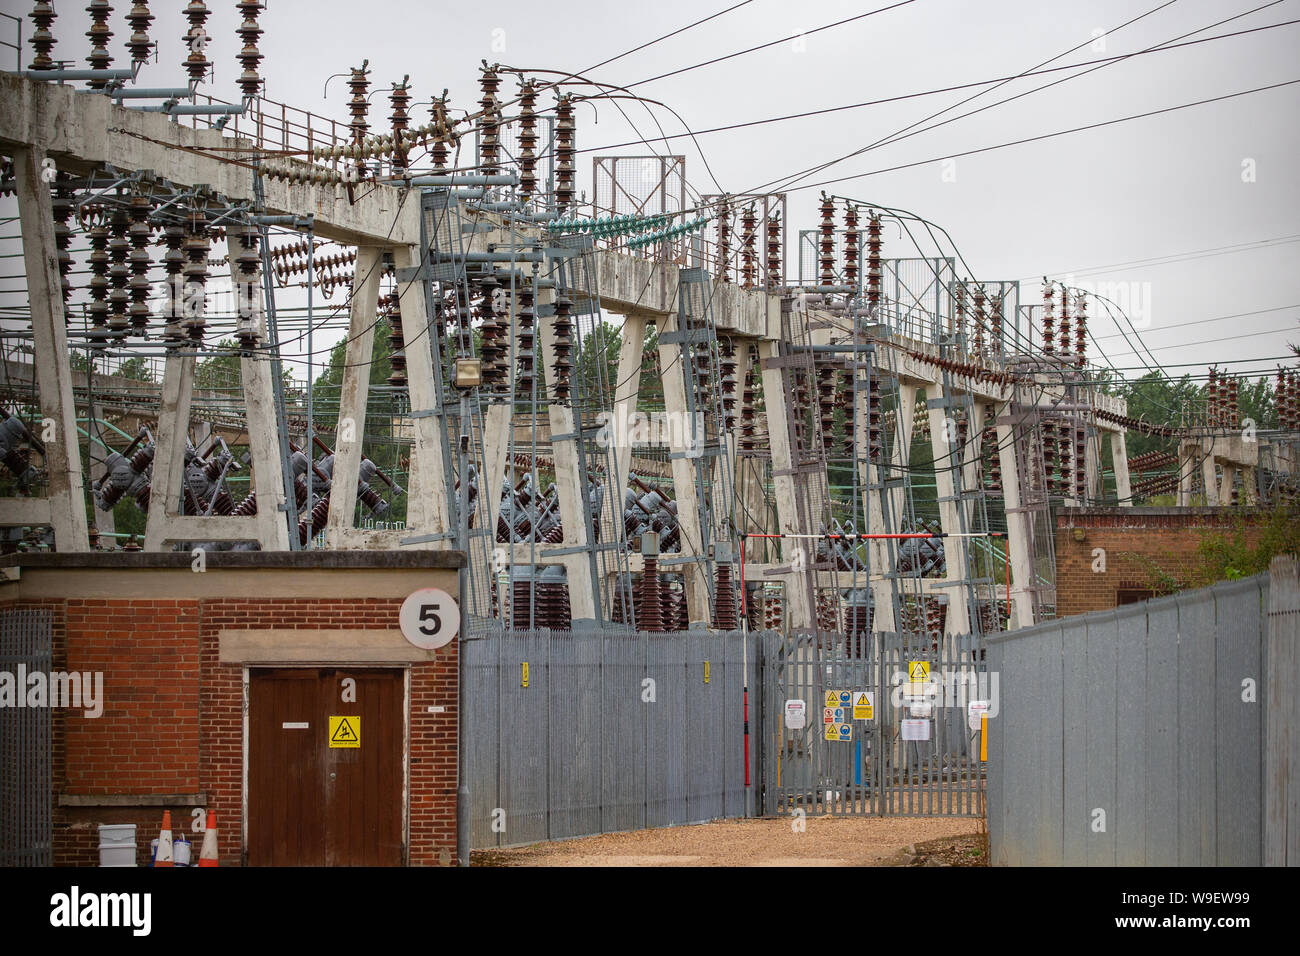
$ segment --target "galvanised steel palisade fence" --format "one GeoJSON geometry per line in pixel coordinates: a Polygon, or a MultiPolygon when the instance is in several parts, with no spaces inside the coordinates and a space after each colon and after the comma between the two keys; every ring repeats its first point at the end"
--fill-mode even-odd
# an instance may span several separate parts
{"type": "MultiPolygon", "coordinates": [[[[758,783],[759,737],[752,733],[748,742],[752,787],[745,786],[743,637],[737,632],[636,633],[615,625],[599,630],[471,631],[462,647],[467,656],[467,744],[471,800],[471,845],[477,849],[746,816],[752,812],[758,783]]],[[[758,694],[759,637],[747,637],[752,728],[758,694]]]]}
{"type": "Polygon", "coordinates": [[[989,637],[988,668],[1000,673],[1000,714],[990,722],[988,816],[991,861],[996,865],[1067,865],[1200,866],[1259,865],[1263,858],[1262,793],[1266,722],[1275,720],[1263,703],[1271,662],[1267,652],[1269,575],[1259,576],[989,637]]]}
{"type": "MultiPolygon", "coordinates": [[[[0,706],[0,866],[48,866],[52,864],[51,769],[51,708],[47,706],[28,707],[0,706]]],[[[52,613],[47,610],[11,610],[0,612],[0,670],[13,676],[15,694],[25,694],[27,689],[18,682],[19,673],[49,675],[52,667],[52,613]]]]}

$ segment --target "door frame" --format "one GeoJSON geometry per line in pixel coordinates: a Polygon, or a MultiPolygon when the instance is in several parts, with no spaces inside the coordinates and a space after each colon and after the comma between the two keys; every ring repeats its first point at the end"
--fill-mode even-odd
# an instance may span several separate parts
{"type": "Polygon", "coordinates": [[[410,858],[410,742],[411,720],[411,665],[407,663],[389,664],[370,662],[356,664],[344,662],[296,662],[281,664],[260,662],[255,665],[243,664],[241,686],[242,694],[242,741],[240,855],[241,866],[247,866],[248,854],[248,819],[250,732],[250,671],[255,670],[266,671],[296,669],[303,670],[339,669],[397,671],[402,671],[402,707],[403,717],[402,740],[402,758],[401,815],[403,844],[401,866],[408,867],[410,858]]]}

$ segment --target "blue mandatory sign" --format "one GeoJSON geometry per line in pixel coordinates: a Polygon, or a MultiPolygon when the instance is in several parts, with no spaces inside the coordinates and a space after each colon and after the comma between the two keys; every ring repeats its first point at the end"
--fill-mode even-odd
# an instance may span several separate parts
{"type": "Polygon", "coordinates": [[[847,707],[851,706],[851,692],[847,691],[841,691],[839,694],[839,699],[841,706],[847,707]]]}
{"type": "Polygon", "coordinates": [[[842,739],[849,739],[852,735],[852,728],[850,724],[842,724],[840,727],[839,732],[842,739]]]}

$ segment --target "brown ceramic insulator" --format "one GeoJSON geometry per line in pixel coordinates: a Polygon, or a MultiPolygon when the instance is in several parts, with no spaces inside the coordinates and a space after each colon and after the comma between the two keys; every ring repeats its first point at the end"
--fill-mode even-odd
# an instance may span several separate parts
{"type": "Polygon", "coordinates": [[[1001,479],[1001,470],[996,427],[992,425],[987,425],[984,430],[981,445],[988,457],[988,467],[984,474],[986,478],[985,485],[989,490],[1000,490],[1002,486],[1001,479]]]}
{"type": "Polygon", "coordinates": [[[1086,317],[1087,302],[1084,294],[1080,293],[1075,300],[1075,367],[1082,370],[1086,364],[1087,315],[1086,317]]]}
{"type": "Polygon", "coordinates": [[[986,320],[985,311],[986,296],[982,285],[976,285],[973,296],[973,307],[972,318],[974,330],[974,351],[976,355],[985,355],[985,324],[986,320]]]}
{"type": "Polygon", "coordinates": [[[551,383],[553,396],[557,403],[564,404],[568,402],[570,395],[572,364],[571,360],[572,342],[572,302],[561,293],[554,300],[554,315],[552,319],[555,338],[554,346],[555,360],[552,369],[551,383]]]}
{"type": "Polygon", "coordinates": [[[817,371],[817,387],[819,426],[819,435],[823,448],[828,451],[833,441],[834,425],[834,412],[836,405],[837,370],[830,363],[819,364],[817,371]]]}
{"type": "Polygon", "coordinates": [[[719,339],[719,366],[721,390],[721,402],[723,410],[723,429],[728,432],[735,428],[737,419],[736,412],[736,377],[737,365],[735,343],[730,336],[719,339]]]}
{"type": "Polygon", "coordinates": [[[883,416],[881,390],[878,378],[873,372],[868,389],[868,451],[870,459],[873,463],[880,464],[883,459],[883,416]]]}
{"type": "Polygon", "coordinates": [[[404,334],[399,296],[393,295],[390,300],[388,308],[390,363],[392,369],[388,378],[388,385],[402,387],[408,385],[406,359],[404,351],[404,334]]]}
{"type": "Polygon", "coordinates": [[[774,214],[768,217],[766,228],[766,253],[767,285],[768,292],[782,287],[782,257],[781,226],[780,217],[774,214]]]}
{"type": "Polygon", "coordinates": [[[842,456],[846,458],[853,458],[856,444],[855,421],[856,416],[854,382],[854,372],[845,369],[839,375],[838,397],[843,416],[841,443],[842,456]]]}
{"type": "Polygon", "coordinates": [[[518,142],[520,175],[519,194],[521,201],[526,203],[532,199],[537,190],[537,149],[536,84],[531,80],[521,82],[518,96],[520,113],[518,142]]]}
{"type": "Polygon", "coordinates": [[[965,332],[967,307],[964,282],[956,282],[953,289],[953,300],[954,312],[953,327],[949,330],[959,336],[965,332]]]}
{"type": "Polygon", "coordinates": [[[485,175],[494,175],[499,171],[501,111],[497,94],[500,84],[500,78],[494,67],[485,66],[481,70],[480,84],[481,92],[480,107],[479,162],[480,172],[485,175]]]}
{"type": "Polygon", "coordinates": [[[1048,491],[1054,490],[1056,485],[1057,460],[1057,445],[1055,433],[1055,425],[1049,421],[1044,421],[1041,428],[1041,454],[1048,491]]]}
{"type": "Polygon", "coordinates": [[[516,315],[517,359],[518,363],[515,389],[518,395],[531,397],[535,375],[534,333],[535,325],[534,296],[531,284],[525,283],[519,289],[520,308],[516,315]]]}
{"type": "Polygon", "coordinates": [[[1060,422],[1057,427],[1057,439],[1058,463],[1060,482],[1063,489],[1068,490],[1072,473],[1071,466],[1071,426],[1064,422],[1060,422]]]}
{"type": "Polygon", "coordinates": [[[262,81],[259,71],[259,64],[263,57],[258,48],[259,40],[263,32],[258,22],[258,18],[265,7],[260,0],[238,0],[236,5],[242,17],[242,21],[236,32],[240,39],[242,46],[237,58],[242,69],[238,80],[244,98],[256,97],[260,92],[262,81]]]}
{"type": "Polygon", "coordinates": [[[644,570],[641,577],[641,582],[634,595],[634,613],[638,630],[657,632],[665,630],[664,621],[664,601],[658,569],[657,556],[645,555],[644,560],[644,570]]]}
{"type": "Polygon", "coordinates": [[[764,623],[765,630],[781,630],[783,622],[784,598],[767,591],[764,595],[763,603],[764,623]]]}
{"type": "Polygon", "coordinates": [[[370,83],[366,60],[360,68],[351,68],[348,85],[350,91],[349,108],[351,119],[349,125],[354,145],[363,143],[369,129],[368,119],[369,101],[367,96],[370,83]]]}
{"type": "Polygon", "coordinates": [[[507,329],[499,319],[494,298],[501,284],[493,273],[489,273],[477,282],[478,310],[480,320],[482,373],[482,384],[488,388],[496,388],[504,384],[505,358],[508,352],[507,329]]]}
{"type": "Polygon", "coordinates": [[[576,129],[573,104],[570,95],[564,94],[557,98],[555,137],[556,169],[555,203],[557,215],[563,216],[569,212],[574,200],[575,152],[576,147],[575,140],[576,129]]]}
{"type": "Polygon", "coordinates": [[[882,241],[882,224],[880,215],[871,215],[868,221],[867,295],[869,314],[878,320],[882,279],[882,261],[881,257],[882,241]]]}
{"type": "Polygon", "coordinates": [[[858,209],[850,203],[845,209],[844,284],[856,289],[858,284],[859,274],[859,268],[858,263],[860,238],[858,228],[858,209]]]}
{"type": "Polygon", "coordinates": [[[729,563],[722,562],[717,565],[715,572],[714,607],[712,625],[714,629],[726,631],[734,630],[739,627],[739,611],[736,593],[732,578],[732,569],[729,563]]]}
{"type": "Polygon", "coordinates": [[[667,621],[671,626],[673,630],[686,631],[689,627],[689,617],[684,587],[678,578],[667,592],[670,613],[667,621]]]}
{"type": "Polygon", "coordinates": [[[1207,411],[1206,416],[1208,426],[1213,427],[1218,424],[1219,387],[1217,367],[1210,367],[1208,380],[1206,389],[1207,393],[1207,411]]]}
{"type": "Polygon", "coordinates": [[[1237,428],[1240,420],[1239,409],[1239,379],[1234,377],[1228,379],[1227,404],[1227,427],[1232,428],[1237,428]]]}
{"type": "Polygon", "coordinates": [[[130,247],[128,238],[129,218],[125,210],[119,207],[113,213],[110,225],[109,260],[109,278],[110,286],[109,297],[110,313],[108,319],[110,334],[118,338],[124,337],[129,329],[129,282],[130,272],[128,262],[130,247]]]}
{"type": "MultiPolygon", "coordinates": [[[[113,34],[108,25],[108,19],[112,12],[112,5],[105,0],[91,0],[90,5],[85,9],[90,15],[92,22],[90,29],[85,34],[91,41],[92,49],[86,60],[91,70],[107,70],[111,64],[112,57],[108,49],[108,43],[113,34]]],[[[100,78],[88,80],[87,85],[92,89],[103,89],[107,84],[107,80],[100,78]]]]}
{"type": "Polygon", "coordinates": [[[313,507],[310,516],[310,527],[306,519],[299,520],[299,531],[300,543],[305,546],[310,538],[314,537],[322,531],[327,523],[329,510],[329,495],[327,492],[313,507]]]}
{"type": "Polygon", "coordinates": [[[729,283],[731,267],[730,258],[731,206],[724,196],[717,208],[717,279],[723,283],[729,283]]]}
{"type": "MultiPolygon", "coordinates": [[[[75,210],[74,192],[69,183],[70,174],[59,172],[52,187],[52,207],[62,296],[65,306],[69,303],[72,288],[70,276],[73,263],[71,248],[73,236],[71,225],[72,214],[75,210]]],[[[70,317],[68,311],[65,307],[65,323],[70,317]]]]}
{"type": "Polygon", "coordinates": [[[824,286],[830,286],[835,284],[834,268],[835,264],[834,235],[834,202],[823,192],[820,207],[821,220],[820,225],[819,252],[820,282],[824,286]]]}
{"type": "Polygon", "coordinates": [[[1055,350],[1055,340],[1054,319],[1055,299],[1052,285],[1045,285],[1043,292],[1043,350],[1046,355],[1053,355],[1055,350]]]}
{"type": "Polygon", "coordinates": [[[393,150],[391,164],[394,173],[400,174],[407,168],[410,143],[407,132],[409,125],[409,115],[408,110],[411,97],[406,79],[401,84],[393,83],[389,97],[391,109],[390,120],[393,142],[393,150]]]}
{"type": "Polygon", "coordinates": [[[990,337],[990,346],[992,354],[999,355],[1003,353],[1003,298],[1000,291],[989,298],[990,337]]]}
{"type": "Polygon", "coordinates": [[[130,270],[129,290],[130,300],[129,314],[133,335],[145,337],[151,313],[149,302],[151,291],[149,277],[149,271],[151,263],[149,249],[152,237],[152,229],[148,220],[154,205],[147,195],[132,195],[129,212],[130,270]]]}
{"type": "Polygon", "coordinates": [[[741,273],[742,287],[748,290],[753,289],[755,285],[756,267],[756,215],[754,207],[750,206],[743,211],[741,221],[742,225],[741,254],[742,264],[741,273]]]}
{"type": "Polygon", "coordinates": [[[35,55],[29,67],[35,70],[53,69],[54,63],[51,54],[56,41],[51,29],[52,24],[57,15],[51,2],[36,2],[30,15],[35,29],[30,41],[35,55]]]}
{"type": "Polygon", "coordinates": [[[825,589],[819,589],[817,596],[817,625],[819,630],[830,632],[840,631],[838,602],[827,593],[825,589]]]}
{"type": "Polygon", "coordinates": [[[441,97],[435,97],[431,106],[432,124],[435,128],[432,135],[433,143],[430,151],[435,170],[440,171],[446,171],[449,154],[449,143],[452,138],[447,117],[448,98],[445,91],[441,97]]]}
{"type": "Polygon", "coordinates": [[[259,336],[261,305],[260,273],[262,256],[259,247],[259,237],[256,232],[246,230],[239,233],[235,252],[238,278],[236,336],[241,349],[247,350],[255,347],[259,336]]]}
{"type": "Polygon", "coordinates": [[[1071,314],[1069,294],[1066,289],[1062,288],[1060,298],[1059,335],[1059,350],[1063,361],[1068,361],[1071,350],[1071,337],[1070,328],[1071,314]]]}
{"type": "Polygon", "coordinates": [[[167,345],[172,346],[178,343],[183,337],[180,325],[184,302],[182,273],[184,262],[183,244],[184,236],[181,224],[170,221],[164,228],[158,242],[166,247],[163,256],[164,267],[167,274],[165,286],[162,313],[165,320],[164,340],[167,345]]]}
{"type": "Polygon", "coordinates": [[[204,25],[210,13],[206,4],[200,0],[192,0],[186,6],[184,13],[189,22],[189,27],[182,39],[189,51],[188,55],[183,64],[192,81],[203,80],[212,64],[206,59],[205,50],[208,38],[204,25]]]}
{"type": "Polygon", "coordinates": [[[246,517],[254,515],[257,513],[256,491],[252,491],[234,508],[232,515],[238,517],[246,517]]]}
{"type": "Polygon", "coordinates": [[[132,6],[127,15],[128,22],[132,31],[127,42],[127,47],[134,64],[142,63],[147,60],[153,45],[149,37],[149,27],[154,18],[150,11],[147,3],[136,1],[132,6]]]}
{"type": "Polygon", "coordinates": [[[1081,425],[1075,425],[1074,430],[1074,468],[1075,498],[1083,499],[1087,488],[1086,471],[1086,429],[1081,425]]]}
{"type": "Polygon", "coordinates": [[[747,367],[742,394],[740,421],[741,435],[739,441],[739,449],[743,452],[752,452],[756,446],[756,427],[757,370],[750,353],[752,347],[746,346],[747,360],[747,367]]]}
{"type": "Polygon", "coordinates": [[[182,272],[185,282],[187,296],[193,295],[195,308],[186,310],[195,313],[185,315],[181,320],[181,325],[191,342],[201,343],[206,325],[203,304],[204,289],[208,277],[207,264],[210,242],[207,217],[203,209],[196,207],[188,213],[184,227],[183,249],[185,256],[182,272]]]}

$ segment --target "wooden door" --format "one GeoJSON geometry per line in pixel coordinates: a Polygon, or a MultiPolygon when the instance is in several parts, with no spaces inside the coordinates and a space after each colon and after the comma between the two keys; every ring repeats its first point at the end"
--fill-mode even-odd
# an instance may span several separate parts
{"type": "Polygon", "coordinates": [[[403,804],[404,680],[400,670],[328,668],[255,670],[250,674],[248,818],[248,861],[250,865],[401,865],[403,861],[403,804]]]}

